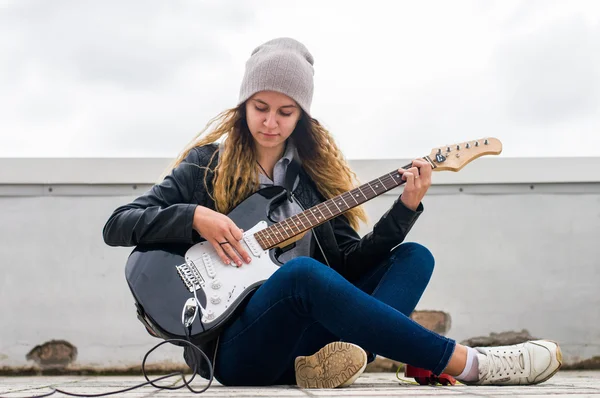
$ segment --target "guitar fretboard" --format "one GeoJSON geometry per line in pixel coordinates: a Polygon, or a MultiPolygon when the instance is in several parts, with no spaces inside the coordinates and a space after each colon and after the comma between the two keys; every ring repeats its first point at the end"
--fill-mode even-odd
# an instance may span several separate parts
{"type": "MultiPolygon", "coordinates": [[[[397,187],[405,182],[398,170],[393,171],[366,183],[352,190],[346,192],[272,225],[254,234],[258,242],[265,251],[276,246],[285,241],[338,216],[348,210],[372,199],[392,189],[397,187]]],[[[403,167],[405,169],[412,167],[412,163],[403,167]]]]}

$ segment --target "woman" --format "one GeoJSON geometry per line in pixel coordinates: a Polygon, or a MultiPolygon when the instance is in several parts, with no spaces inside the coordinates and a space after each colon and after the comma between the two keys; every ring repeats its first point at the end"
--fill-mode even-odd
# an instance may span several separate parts
{"type": "MultiPolygon", "coordinates": [[[[219,337],[202,347],[214,362],[216,379],[226,385],[254,385],[297,384],[302,387],[337,387],[350,385],[377,354],[432,371],[436,374],[447,373],[467,384],[534,384],[549,379],[561,366],[560,348],[553,342],[538,341],[502,348],[470,348],[423,328],[409,318],[431,277],[435,261],[427,248],[415,243],[402,243],[423,210],[422,200],[430,185],[432,170],[427,162],[414,160],[411,168],[398,170],[406,182],[399,198],[375,225],[373,231],[360,238],[356,231],[359,223],[367,218],[360,206],[312,229],[279,257],[285,264],[255,292],[237,318],[224,328],[219,337]]],[[[111,246],[131,246],[144,243],[169,242],[196,243],[203,239],[211,243],[223,261],[245,267],[251,257],[240,244],[242,232],[226,214],[242,201],[260,188],[271,185],[284,185],[288,165],[293,161],[302,162],[289,199],[274,211],[272,218],[280,220],[354,188],[354,176],[330,134],[310,113],[313,91],[313,57],[302,43],[288,38],[278,38],[256,47],[247,63],[237,107],[226,111],[213,121],[215,125],[207,135],[199,134],[182,153],[165,179],[131,203],[116,209],[104,228],[104,241],[111,246]]],[[[205,378],[207,366],[187,348],[183,354],[190,368],[199,363],[205,378]]]]}

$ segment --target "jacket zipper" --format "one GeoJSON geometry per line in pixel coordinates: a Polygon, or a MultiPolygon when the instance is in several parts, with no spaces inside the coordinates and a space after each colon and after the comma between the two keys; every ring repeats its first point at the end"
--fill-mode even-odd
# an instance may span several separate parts
{"type": "MultiPolygon", "coordinates": [[[[313,230],[312,234],[314,237],[320,250],[327,265],[327,266],[331,267],[329,263],[321,245],[317,237],[317,233],[313,230]]],[[[304,211],[306,210],[292,192],[291,196],[295,203],[304,211]]]]}

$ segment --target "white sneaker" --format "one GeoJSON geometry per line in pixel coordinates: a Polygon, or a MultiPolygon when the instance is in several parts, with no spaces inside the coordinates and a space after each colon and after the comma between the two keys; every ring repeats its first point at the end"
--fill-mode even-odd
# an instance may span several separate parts
{"type": "Polygon", "coordinates": [[[295,359],[295,372],[297,385],[302,388],[327,388],[346,387],[352,384],[365,370],[367,363],[367,356],[365,351],[359,346],[345,342],[333,342],[326,345],[313,355],[309,356],[300,356],[295,359]]]}
{"type": "Polygon", "coordinates": [[[476,347],[479,364],[479,381],[464,384],[489,385],[530,385],[544,382],[554,375],[560,368],[562,364],[562,354],[559,346],[554,342],[546,340],[538,340],[510,346],[488,347],[476,347]]]}

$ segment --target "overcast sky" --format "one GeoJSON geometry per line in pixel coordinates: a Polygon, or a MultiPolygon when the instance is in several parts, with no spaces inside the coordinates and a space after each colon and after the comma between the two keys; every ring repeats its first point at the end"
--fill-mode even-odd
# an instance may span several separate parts
{"type": "Polygon", "coordinates": [[[428,154],[432,147],[487,136],[496,136],[504,142],[504,156],[600,156],[600,1],[508,1],[394,1],[304,0],[300,1],[54,0],[0,0],[0,157],[173,157],[216,113],[235,105],[246,60],[256,46],[274,37],[287,36],[301,40],[315,57],[315,91],[311,113],[330,129],[349,159],[382,158],[411,158],[428,154]]]}

